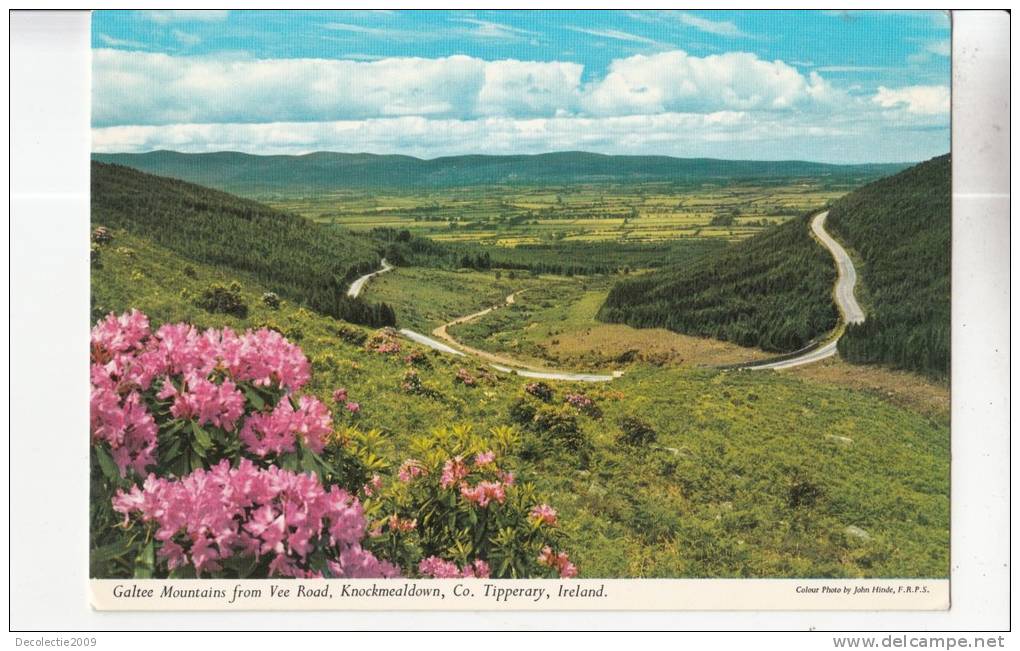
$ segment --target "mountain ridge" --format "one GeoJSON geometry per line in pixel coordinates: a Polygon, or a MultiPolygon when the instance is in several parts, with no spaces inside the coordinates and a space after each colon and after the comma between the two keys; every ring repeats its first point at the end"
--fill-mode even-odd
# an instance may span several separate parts
{"type": "Polygon", "coordinates": [[[297,155],[283,154],[259,155],[228,151],[201,153],[183,153],[167,149],[141,153],[92,153],[93,160],[127,166],[146,172],[251,195],[266,191],[311,190],[318,191],[378,187],[417,188],[515,184],[524,185],[632,182],[700,183],[744,179],[787,179],[801,177],[824,177],[842,180],[876,178],[900,171],[910,165],[895,163],[840,165],[797,160],[765,161],[706,158],[682,158],[658,155],[639,156],[602,154],[582,151],[570,151],[509,155],[471,154],[424,159],[405,155],[320,151],[297,155]]]}

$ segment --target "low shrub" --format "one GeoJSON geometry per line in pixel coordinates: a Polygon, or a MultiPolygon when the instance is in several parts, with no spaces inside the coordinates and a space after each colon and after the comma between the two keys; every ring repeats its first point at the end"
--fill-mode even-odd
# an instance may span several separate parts
{"type": "Polygon", "coordinates": [[[653,427],[645,421],[635,416],[634,415],[621,417],[618,422],[621,432],[618,438],[623,443],[630,445],[646,445],[654,442],[657,438],[657,434],[653,427]]]}
{"type": "Polygon", "coordinates": [[[227,285],[216,283],[205,289],[196,301],[197,306],[209,312],[216,313],[225,313],[240,318],[246,318],[248,313],[248,307],[241,294],[241,285],[235,281],[227,285]]]}
{"type": "Polygon", "coordinates": [[[367,333],[360,329],[340,323],[336,328],[336,332],[338,337],[345,342],[356,346],[360,346],[364,344],[368,337],[367,333]]]}
{"type": "Polygon", "coordinates": [[[263,305],[271,309],[276,310],[280,308],[281,302],[280,297],[274,292],[265,292],[261,298],[263,305]]]}
{"type": "Polygon", "coordinates": [[[551,402],[554,396],[554,391],[546,382],[535,382],[534,383],[530,383],[525,386],[525,392],[545,402],[551,402]]]}

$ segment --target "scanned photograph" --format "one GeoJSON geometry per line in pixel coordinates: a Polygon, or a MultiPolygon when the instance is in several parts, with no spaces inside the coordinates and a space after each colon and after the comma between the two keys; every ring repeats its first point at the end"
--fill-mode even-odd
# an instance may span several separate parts
{"type": "MultiPolygon", "coordinates": [[[[809,593],[818,579],[948,580],[950,552],[950,17],[947,11],[412,11],[107,11],[92,13],[91,315],[90,387],[89,575],[130,597],[144,579],[267,579],[297,585],[292,579],[373,579],[373,595],[392,585],[423,596],[444,580],[548,579],[556,598],[605,596],[588,579],[801,579],[809,593]]],[[[196,596],[212,581],[190,581],[196,596]]]]}

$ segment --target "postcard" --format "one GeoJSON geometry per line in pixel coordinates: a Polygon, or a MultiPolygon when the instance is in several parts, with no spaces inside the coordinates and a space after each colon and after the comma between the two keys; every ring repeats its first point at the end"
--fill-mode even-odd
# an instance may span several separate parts
{"type": "Polygon", "coordinates": [[[941,610],[949,607],[950,535],[951,20],[947,11],[103,11],[92,14],[90,440],[89,569],[92,605],[99,610],[941,610]]]}

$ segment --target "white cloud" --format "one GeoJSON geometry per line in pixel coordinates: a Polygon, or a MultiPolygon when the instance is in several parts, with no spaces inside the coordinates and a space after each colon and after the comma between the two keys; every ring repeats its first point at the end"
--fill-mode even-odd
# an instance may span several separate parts
{"type": "Polygon", "coordinates": [[[586,97],[585,108],[596,114],[645,113],[674,111],[750,110],[754,109],[775,110],[788,109],[814,102],[825,102],[833,93],[831,88],[816,72],[806,76],[782,61],[765,62],[750,53],[736,52],[698,57],[677,50],[648,56],[638,55],[613,62],[605,78],[592,84],[586,97]]]}
{"type": "Polygon", "coordinates": [[[112,37],[108,35],[99,33],[97,36],[98,40],[106,46],[119,48],[123,49],[140,50],[148,49],[149,45],[137,41],[112,37]]]}
{"type": "Polygon", "coordinates": [[[471,112],[485,81],[485,62],[462,55],[436,59],[394,58],[368,62],[344,60],[303,59],[276,59],[252,60],[203,57],[175,57],[159,54],[100,49],[93,51],[93,120],[95,125],[128,124],[163,124],[187,122],[256,122],[320,120],[398,115],[460,115],[471,112]]]}
{"type": "Polygon", "coordinates": [[[469,30],[468,35],[475,38],[502,40],[513,40],[528,36],[538,36],[537,32],[532,31],[494,22],[471,18],[457,18],[453,21],[473,25],[475,29],[469,30]]]}
{"type": "Polygon", "coordinates": [[[577,104],[583,66],[575,63],[561,62],[525,62],[513,60],[505,60],[485,63],[485,80],[478,97],[477,105],[479,113],[483,115],[528,116],[554,116],[558,110],[569,110],[577,104]]]}
{"type": "Polygon", "coordinates": [[[388,58],[377,60],[299,59],[256,59],[186,56],[98,49],[93,52],[93,121],[95,125],[239,122],[321,121],[404,115],[458,118],[490,116],[549,117],[565,114],[614,115],[731,110],[785,110],[826,104],[836,92],[816,73],[805,75],[781,61],[764,61],[749,53],[735,52],[698,58],[679,50],[615,60],[604,78],[582,83],[583,66],[575,63],[507,60],[489,61],[461,55],[442,58],[388,58]]]}
{"type": "Polygon", "coordinates": [[[149,10],[140,12],[142,16],[151,21],[160,24],[188,22],[220,22],[225,21],[229,15],[229,10],[149,10]]]}
{"type": "Polygon", "coordinates": [[[749,37],[749,35],[740,30],[732,21],[715,21],[707,19],[688,13],[678,13],[677,18],[681,23],[695,28],[701,31],[721,36],[734,37],[749,37]]]}
{"type": "Polygon", "coordinates": [[[893,89],[880,86],[877,93],[872,97],[872,102],[884,108],[902,108],[911,114],[928,115],[947,114],[950,110],[950,89],[946,86],[932,85],[934,86],[911,86],[893,89]]]}
{"type": "Polygon", "coordinates": [[[521,119],[494,117],[469,120],[431,119],[415,116],[349,121],[313,122],[279,122],[259,124],[192,124],[153,126],[121,126],[93,129],[93,150],[99,152],[141,152],[164,148],[189,152],[240,151],[262,154],[299,154],[322,150],[354,152],[395,153],[425,157],[462,154],[512,154],[570,150],[581,150],[620,154],[658,154],[680,156],[711,156],[765,160],[787,158],[844,161],[918,160],[947,151],[948,131],[924,129],[916,133],[925,148],[912,152],[903,136],[912,128],[908,122],[894,121],[864,128],[853,116],[805,115],[788,112],[762,113],[738,111],[720,111],[708,113],[670,113],[605,117],[564,117],[521,119]]]}
{"type": "Polygon", "coordinates": [[[917,160],[891,145],[908,137],[928,143],[923,155],[934,155],[947,148],[949,92],[946,86],[883,87],[867,95],[832,85],[816,71],[805,74],[783,61],[765,61],[750,53],[736,52],[699,57],[677,50],[614,60],[603,77],[586,80],[582,65],[564,61],[488,61],[466,56],[369,60],[323,59],[254,59],[242,57],[181,56],[101,48],[93,51],[93,132],[96,151],[143,151],[164,148],[192,151],[240,150],[256,153],[297,153],[322,150],[404,153],[426,157],[459,153],[521,153],[580,148],[611,153],[656,153],[770,159],[775,151],[819,160],[810,147],[828,147],[837,161],[842,154],[835,141],[862,160],[917,160]],[[868,157],[865,142],[879,153],[868,157]]]}
{"type": "Polygon", "coordinates": [[[653,39],[614,29],[593,29],[570,26],[566,26],[567,30],[610,39],[655,45],[661,45],[659,42],[653,39]]]}

